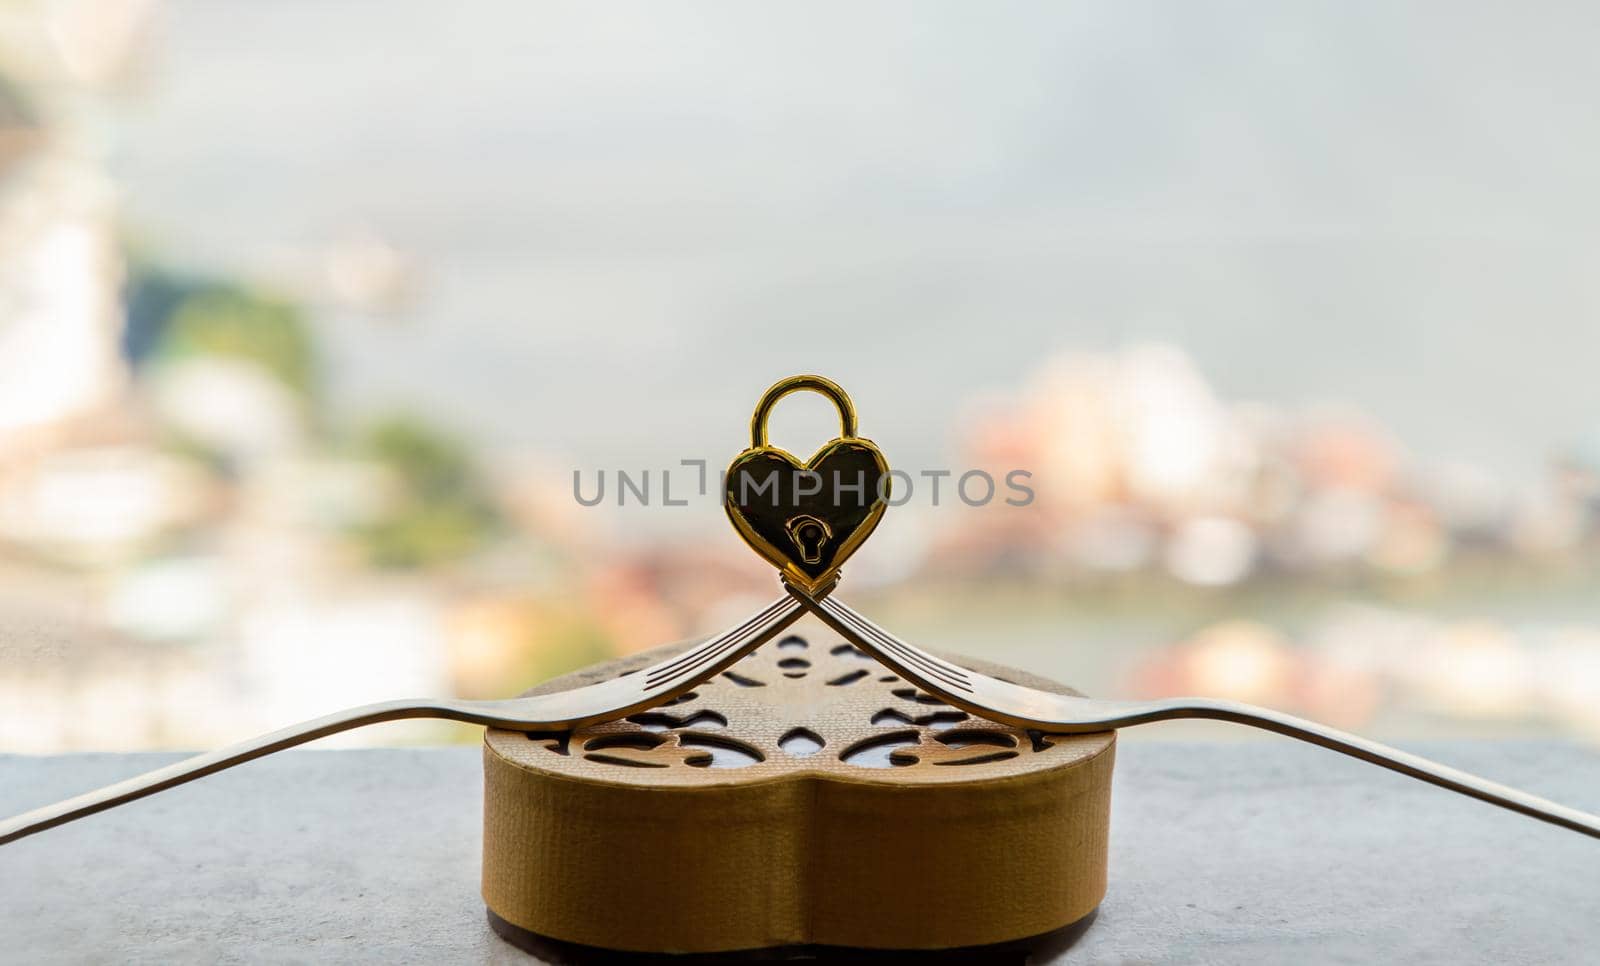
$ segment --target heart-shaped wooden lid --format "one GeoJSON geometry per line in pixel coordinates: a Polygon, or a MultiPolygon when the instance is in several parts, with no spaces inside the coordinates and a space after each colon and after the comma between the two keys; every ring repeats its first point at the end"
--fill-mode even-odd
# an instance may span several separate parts
{"type": "MultiPolygon", "coordinates": [[[[1044,735],[978,719],[916,690],[820,625],[805,621],[798,632],[768,645],[671,704],[620,720],[563,733],[532,734],[491,729],[486,736],[484,896],[492,912],[518,928],[566,942],[630,951],[703,952],[814,945],[885,949],[929,949],[1000,943],[1057,930],[1091,913],[1102,896],[1114,734],[1044,735]]],[[[562,689],[628,673],[668,656],[682,645],[665,647],[558,679],[537,690],[562,689]]],[[[1069,690],[1035,676],[965,659],[989,675],[1059,692],[1069,690]]]]}

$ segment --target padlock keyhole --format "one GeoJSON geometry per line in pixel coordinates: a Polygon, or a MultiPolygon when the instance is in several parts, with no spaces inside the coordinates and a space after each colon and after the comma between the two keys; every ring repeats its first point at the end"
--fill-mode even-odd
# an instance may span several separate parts
{"type": "Polygon", "coordinates": [[[824,521],[808,515],[802,515],[789,521],[787,528],[788,534],[799,552],[802,561],[807,564],[820,564],[822,557],[822,552],[831,536],[831,530],[824,521]]]}

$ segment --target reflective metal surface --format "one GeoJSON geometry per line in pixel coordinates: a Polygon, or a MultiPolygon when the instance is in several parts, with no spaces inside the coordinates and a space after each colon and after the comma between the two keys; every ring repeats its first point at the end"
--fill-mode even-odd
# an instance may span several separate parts
{"type": "Polygon", "coordinates": [[[301,723],[204,754],[0,822],[0,845],[327,735],[382,722],[410,718],[436,718],[509,729],[560,730],[617,718],[665,703],[732,665],[794,622],[806,610],[801,600],[785,596],[723,633],[654,666],[618,678],[562,692],[508,700],[403,699],[359,706],[301,723]]]}
{"type": "Polygon", "coordinates": [[[1383,744],[1288,714],[1239,702],[1195,697],[1140,701],[1112,701],[1050,693],[1006,682],[952,664],[893,636],[835,597],[813,598],[797,587],[787,584],[792,595],[848,640],[933,696],[981,717],[1048,733],[1095,732],[1175,719],[1213,719],[1256,727],[1318,745],[1409,776],[1592,837],[1600,838],[1600,816],[1567,807],[1383,744]]]}
{"type": "Polygon", "coordinates": [[[858,436],[856,411],[848,395],[834,382],[817,375],[798,375],[776,382],[760,399],[751,421],[751,445],[734,458],[725,475],[724,507],[743,541],[797,585],[811,592],[834,579],[839,568],[871,534],[884,513],[889,490],[888,464],[874,442],[858,436]],[[840,435],[824,444],[804,463],[786,450],[769,444],[767,424],[772,408],[784,397],[800,391],[817,392],[832,401],[839,413],[840,435]]]}

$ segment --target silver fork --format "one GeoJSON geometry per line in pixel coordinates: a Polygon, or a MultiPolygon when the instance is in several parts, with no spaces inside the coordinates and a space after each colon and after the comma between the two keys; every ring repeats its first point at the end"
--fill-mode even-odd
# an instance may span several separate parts
{"type": "Polygon", "coordinates": [[[810,595],[784,581],[788,594],[732,628],[680,654],[626,676],[557,693],[497,701],[403,699],[360,706],[301,723],[156,770],[0,822],[0,845],[324,736],[381,722],[410,718],[437,718],[519,730],[561,730],[621,717],[668,701],[724,670],[811,611],[827,625],[925,691],[974,714],[1013,725],[1053,733],[1095,732],[1178,718],[1207,718],[1249,725],[1303,740],[1574,831],[1600,838],[1600,818],[1314,722],[1243,703],[1202,698],[1178,698],[1144,702],[1111,701],[1048,693],[1003,681],[950,663],[899,639],[832,596],[836,580],[810,595]]]}
{"type": "Polygon", "coordinates": [[[976,715],[1015,726],[1051,733],[1096,732],[1173,719],[1214,719],[1256,727],[1305,741],[1573,831],[1600,839],[1600,816],[1568,807],[1355,735],[1276,711],[1235,701],[1186,697],[1146,701],[1101,700],[1046,692],[1004,681],[955,665],[897,638],[833,596],[811,596],[785,581],[786,590],[831,628],[929,694],[976,715]]]}
{"type": "MultiPolygon", "coordinates": [[[[401,699],[358,706],[298,724],[185,760],[0,822],[0,845],[327,735],[382,722],[410,718],[436,718],[518,730],[563,730],[621,717],[666,702],[724,670],[783,630],[805,613],[804,601],[785,595],[732,628],[658,664],[621,677],[560,692],[506,700],[401,699]]],[[[832,583],[818,592],[821,598],[832,589],[832,583]]]]}

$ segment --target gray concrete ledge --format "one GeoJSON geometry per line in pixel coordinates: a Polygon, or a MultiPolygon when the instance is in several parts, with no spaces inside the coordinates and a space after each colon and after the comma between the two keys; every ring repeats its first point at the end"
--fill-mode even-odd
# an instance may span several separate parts
{"type": "MultiPolygon", "coordinates": [[[[1283,741],[1189,745],[1133,741],[1120,748],[1114,799],[1110,893],[1089,933],[1060,959],[1072,963],[1590,963],[1600,956],[1600,843],[1315,749],[1283,741]]],[[[478,891],[481,781],[477,749],[294,751],[0,848],[0,963],[526,963],[532,960],[502,944],[487,928],[478,891]]],[[[1581,808],[1600,811],[1600,751],[1566,743],[1435,744],[1414,750],[1581,808]]],[[[0,756],[0,814],[12,814],[174,760],[172,755],[82,755],[45,758],[0,756]]]]}

